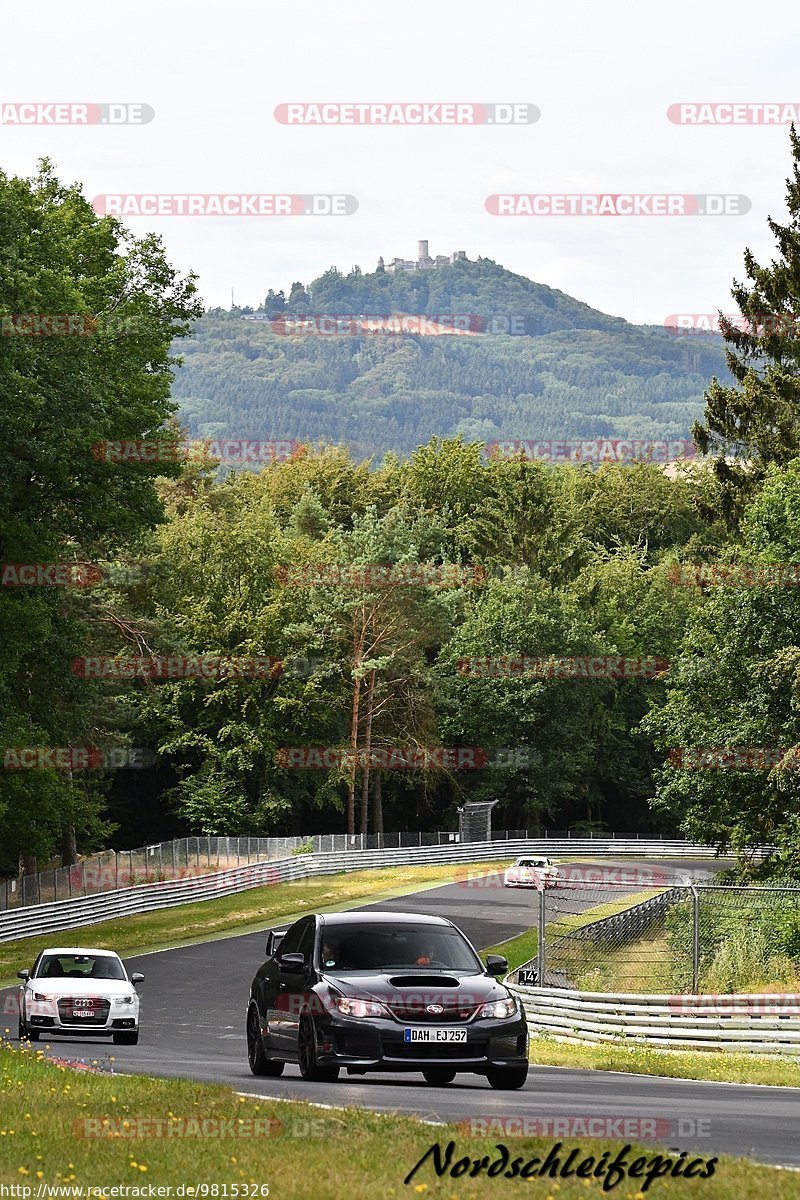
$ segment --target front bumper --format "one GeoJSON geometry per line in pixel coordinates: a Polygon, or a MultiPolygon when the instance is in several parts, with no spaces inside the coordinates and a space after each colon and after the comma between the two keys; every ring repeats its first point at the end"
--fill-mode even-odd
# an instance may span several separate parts
{"type": "Polygon", "coordinates": [[[528,880],[508,879],[504,880],[504,886],[509,887],[518,887],[529,888],[538,890],[555,888],[559,882],[557,877],[546,877],[542,880],[536,880],[532,879],[528,880]]]}
{"type": "Polygon", "coordinates": [[[109,1036],[116,1032],[137,1032],[139,1027],[139,1005],[126,1005],[110,1002],[92,1017],[73,1019],[63,1000],[28,1002],[25,1009],[24,1022],[28,1029],[72,1037],[96,1037],[109,1036]]]}
{"type": "Polygon", "coordinates": [[[327,1016],[317,1020],[317,1059],[320,1064],[380,1071],[420,1071],[433,1066],[441,1066],[463,1072],[484,1073],[491,1066],[506,1067],[519,1066],[528,1062],[528,1035],[526,1022],[522,1015],[506,1019],[490,1019],[476,1020],[465,1025],[443,1025],[438,1028],[467,1028],[467,1037],[465,1042],[404,1042],[405,1025],[389,1018],[349,1019],[327,1016]]]}

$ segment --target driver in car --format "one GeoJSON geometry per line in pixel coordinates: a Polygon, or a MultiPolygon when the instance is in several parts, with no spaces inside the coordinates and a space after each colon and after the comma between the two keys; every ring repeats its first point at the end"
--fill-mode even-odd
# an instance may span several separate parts
{"type": "Polygon", "coordinates": [[[435,957],[435,949],[432,944],[428,942],[419,947],[420,952],[415,961],[417,966],[430,966],[435,957]]]}

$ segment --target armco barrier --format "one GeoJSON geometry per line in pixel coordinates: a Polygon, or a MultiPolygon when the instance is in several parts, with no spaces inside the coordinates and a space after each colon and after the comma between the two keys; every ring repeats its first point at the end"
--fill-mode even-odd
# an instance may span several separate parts
{"type": "Polygon", "coordinates": [[[768,1054],[800,1056],[800,996],[762,995],[715,996],[618,994],[581,992],[562,988],[544,988],[510,985],[523,1004],[531,1033],[545,1033],[561,1041],[595,1044],[624,1039],[632,1044],[641,1043],[671,1049],[721,1049],[768,1054]]]}
{"type": "MultiPolygon", "coordinates": [[[[0,879],[0,913],[23,906],[35,906],[150,883],[221,871],[261,861],[282,859],[296,853],[345,853],[454,845],[462,841],[459,833],[451,831],[403,832],[372,834],[326,834],[307,837],[191,836],[120,851],[108,850],[83,858],[71,866],[49,868],[17,878],[0,879]]],[[[568,831],[492,830],[491,841],[545,841],[546,848],[590,844],[589,854],[595,852],[592,843],[596,842],[602,854],[604,848],[621,846],[621,853],[629,853],[630,843],[649,851],[685,845],[662,836],[616,833],[577,835],[568,831]]]]}
{"type": "Polygon", "coordinates": [[[355,850],[348,852],[306,854],[175,880],[146,884],[48,904],[28,906],[0,913],[0,942],[75,928],[123,916],[128,916],[236,893],[267,884],[347,871],[383,867],[445,863],[463,864],[509,859],[525,853],[547,853],[553,855],[655,855],[672,858],[714,858],[715,849],[686,842],[601,840],[595,838],[584,841],[572,839],[561,842],[537,840],[463,843],[389,850],[355,850]]]}

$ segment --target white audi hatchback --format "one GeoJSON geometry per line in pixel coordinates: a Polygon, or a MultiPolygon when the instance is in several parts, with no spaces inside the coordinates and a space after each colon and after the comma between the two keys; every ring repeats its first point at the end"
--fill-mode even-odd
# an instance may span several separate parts
{"type": "Polygon", "coordinates": [[[128,973],[119,956],[112,951],[71,947],[47,949],[40,954],[31,970],[20,970],[17,976],[23,980],[20,997],[19,1037],[38,1041],[42,1035],[113,1037],[114,1044],[131,1045],[138,1043],[140,1004],[135,985],[145,979],[141,973],[128,973]]]}

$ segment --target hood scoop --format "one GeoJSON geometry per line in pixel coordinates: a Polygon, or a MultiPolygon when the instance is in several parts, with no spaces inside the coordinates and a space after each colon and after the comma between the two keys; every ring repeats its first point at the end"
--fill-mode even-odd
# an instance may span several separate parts
{"type": "Polygon", "coordinates": [[[452,977],[439,975],[428,975],[417,973],[412,975],[392,977],[389,982],[395,987],[417,989],[421,987],[434,988],[456,988],[460,987],[460,981],[452,977]]]}

